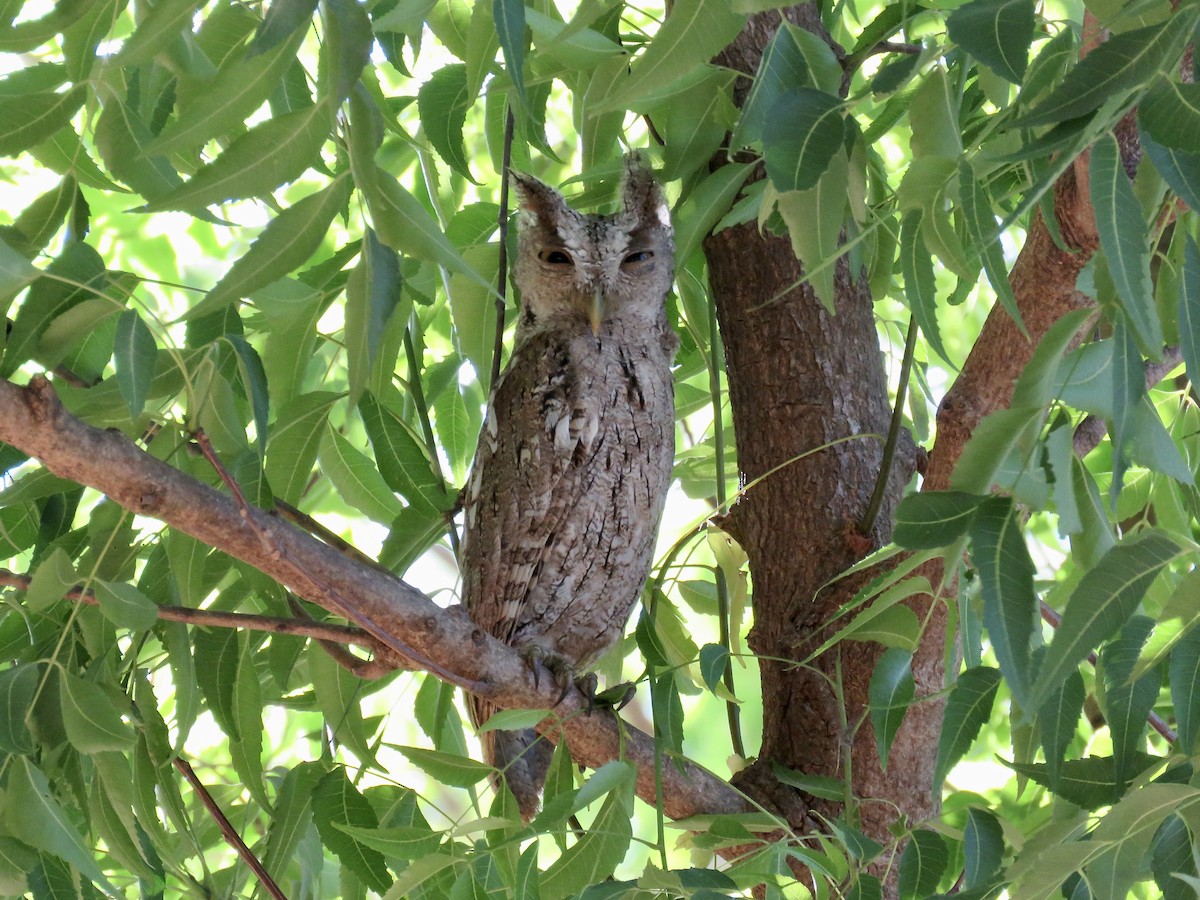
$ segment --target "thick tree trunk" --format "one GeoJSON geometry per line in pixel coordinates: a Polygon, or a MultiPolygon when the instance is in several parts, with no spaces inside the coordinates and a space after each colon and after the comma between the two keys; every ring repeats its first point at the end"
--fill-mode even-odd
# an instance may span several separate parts
{"type": "MultiPolygon", "coordinates": [[[[936,703],[914,706],[894,748],[888,773],[883,773],[866,713],[868,683],[882,647],[869,643],[843,642],[805,667],[796,666],[828,635],[828,622],[862,583],[860,579],[829,581],[890,538],[891,512],[912,469],[912,443],[894,466],[884,509],[867,535],[859,532],[882,462],[882,438],[889,426],[890,410],[871,297],[843,258],[836,270],[836,315],[827,314],[806,283],[788,292],[804,275],[788,240],[760,234],[752,224],[711,235],[704,245],[725,349],[740,468],[748,482],[766,475],[731,511],[729,528],[748,553],[753,580],[754,625],[749,644],[761,658],[765,735],[758,763],[741,776],[745,787],[770,798],[802,829],[810,808],[835,817],[843,812],[838,805],[803,797],[772,783],[772,762],[813,774],[851,778],[854,795],[875,801],[856,810],[857,822],[875,837],[884,839],[897,810],[919,819],[938,809],[930,790],[939,714],[936,703]]],[[[771,13],[753,17],[719,62],[751,74],[779,19],[771,13]]],[[[934,652],[917,670],[922,694],[941,686],[940,652],[934,652]]],[[[819,33],[821,27],[811,4],[789,9],[789,19],[819,33]]]]}

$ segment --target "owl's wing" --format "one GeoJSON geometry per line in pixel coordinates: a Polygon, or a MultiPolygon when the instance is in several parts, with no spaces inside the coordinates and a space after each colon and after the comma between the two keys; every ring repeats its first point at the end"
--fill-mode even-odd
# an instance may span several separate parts
{"type": "Polygon", "coordinates": [[[465,506],[467,528],[464,544],[464,592],[473,621],[503,640],[510,640],[522,620],[526,601],[562,522],[581,493],[582,464],[598,431],[601,410],[586,399],[589,393],[579,382],[571,360],[569,343],[544,334],[533,337],[518,346],[495,390],[479,444],[465,506]]]}

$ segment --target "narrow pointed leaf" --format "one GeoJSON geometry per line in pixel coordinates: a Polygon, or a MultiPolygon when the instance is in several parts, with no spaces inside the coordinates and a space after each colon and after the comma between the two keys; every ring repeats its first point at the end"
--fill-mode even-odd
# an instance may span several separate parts
{"type": "Polygon", "coordinates": [[[1035,705],[1030,690],[1033,678],[1030,662],[1030,645],[1038,614],[1038,599],[1033,582],[1035,571],[1020,526],[1020,517],[1011,498],[996,495],[981,503],[970,527],[973,560],[979,573],[984,607],[983,620],[1001,669],[1016,699],[1027,710],[1035,705]]]}
{"type": "Polygon", "coordinates": [[[989,811],[972,807],[967,810],[967,819],[964,829],[964,887],[968,889],[986,884],[999,870],[1003,859],[1004,847],[1003,829],[995,815],[989,811]]]}
{"type": "Polygon", "coordinates": [[[153,380],[157,359],[157,350],[154,337],[135,309],[128,309],[118,317],[113,350],[117,384],[133,420],[141,415],[153,380]]]}
{"type": "Polygon", "coordinates": [[[193,319],[211,313],[262,288],[306,262],[321,244],[335,215],[343,208],[350,182],[342,176],[325,188],[304,198],[272,219],[248,250],[209,292],[205,299],[188,311],[186,318],[193,319]]]}
{"type": "Polygon", "coordinates": [[[1110,135],[1101,138],[1092,148],[1090,170],[1090,195],[1101,243],[1121,306],[1143,352],[1156,360],[1161,355],[1162,331],[1153,302],[1154,295],[1150,273],[1150,254],[1143,213],[1121,161],[1121,154],[1115,138],[1110,135]]]}
{"type": "Polygon", "coordinates": [[[1178,325],[1181,354],[1190,380],[1194,383],[1200,383],[1200,252],[1194,239],[1189,234],[1185,240],[1183,272],[1180,282],[1178,313],[1178,325]]]}
{"type": "Polygon", "coordinates": [[[89,87],[85,84],[78,84],[62,93],[48,91],[26,94],[22,96],[0,96],[0,156],[13,156],[46,140],[67,124],[86,99],[89,87]]]}
{"type": "Polygon", "coordinates": [[[1195,13],[1190,11],[1170,17],[1157,24],[1114,35],[1087,54],[1050,93],[1018,122],[1023,128],[1051,124],[1082,116],[1097,109],[1112,97],[1135,90],[1176,57],[1195,24],[1195,13]]]}
{"type": "Polygon", "coordinates": [[[904,283],[904,293],[910,310],[930,345],[943,359],[949,360],[942,341],[936,315],[936,286],[931,256],[922,237],[921,223],[923,214],[920,209],[913,209],[906,213],[901,224],[900,259],[904,283]]]}
{"type": "Polygon", "coordinates": [[[927,897],[934,892],[948,862],[949,856],[945,840],[939,833],[930,830],[922,829],[912,833],[900,859],[898,885],[900,897],[905,898],[927,897]]]}
{"type": "Polygon", "coordinates": [[[882,766],[886,770],[889,751],[893,740],[915,695],[915,685],[911,670],[912,652],[905,650],[893,648],[885,652],[876,664],[868,689],[869,704],[877,749],[882,766]]]}
{"type": "Polygon", "coordinates": [[[1172,539],[1161,532],[1147,531],[1124,539],[1107,551],[1097,564],[1085,574],[1072,594],[1057,631],[1047,650],[1033,693],[1038,696],[1044,696],[1055,690],[1101,641],[1113,634],[1132,616],[1150,584],[1164,567],[1178,556],[1181,547],[1172,539]]]}
{"type": "Polygon", "coordinates": [[[958,677],[946,703],[939,740],[934,780],[935,789],[939,788],[951,768],[966,752],[989,717],[1001,676],[1000,670],[981,666],[962,672],[958,677]]]}
{"type": "Polygon", "coordinates": [[[897,544],[908,549],[932,549],[947,546],[966,534],[972,520],[984,497],[979,495],[957,491],[926,491],[906,496],[896,509],[894,539],[897,544]]]}
{"type": "Polygon", "coordinates": [[[800,87],[785,92],[771,105],[763,133],[763,153],[768,175],[779,191],[805,190],[815,186],[833,158],[844,146],[846,129],[842,101],[834,96],[812,88],[800,87]]]}

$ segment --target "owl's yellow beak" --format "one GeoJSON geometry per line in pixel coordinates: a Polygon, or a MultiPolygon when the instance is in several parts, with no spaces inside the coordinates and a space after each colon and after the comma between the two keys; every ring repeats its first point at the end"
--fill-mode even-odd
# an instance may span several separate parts
{"type": "Polygon", "coordinates": [[[589,313],[589,319],[592,331],[594,336],[598,337],[604,314],[604,293],[602,288],[598,286],[595,290],[589,313]]]}

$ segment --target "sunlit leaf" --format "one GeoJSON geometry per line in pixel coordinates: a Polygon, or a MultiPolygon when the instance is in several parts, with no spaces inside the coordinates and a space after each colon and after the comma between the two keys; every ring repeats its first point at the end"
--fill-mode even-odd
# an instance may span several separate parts
{"type": "Polygon", "coordinates": [[[382,894],[392,885],[392,879],[382,855],[379,851],[360,842],[335,826],[344,825],[373,829],[378,827],[378,819],[370,804],[349,780],[343,768],[339,766],[328,773],[315,786],[312,796],[313,821],[321,837],[322,843],[336,854],[340,862],[367,886],[382,894]]]}
{"type": "Polygon", "coordinates": [[[895,515],[895,528],[893,537],[897,544],[908,549],[933,549],[949,545],[964,535],[984,498],[979,495],[956,491],[925,491],[906,496],[898,506],[895,515]]]}

